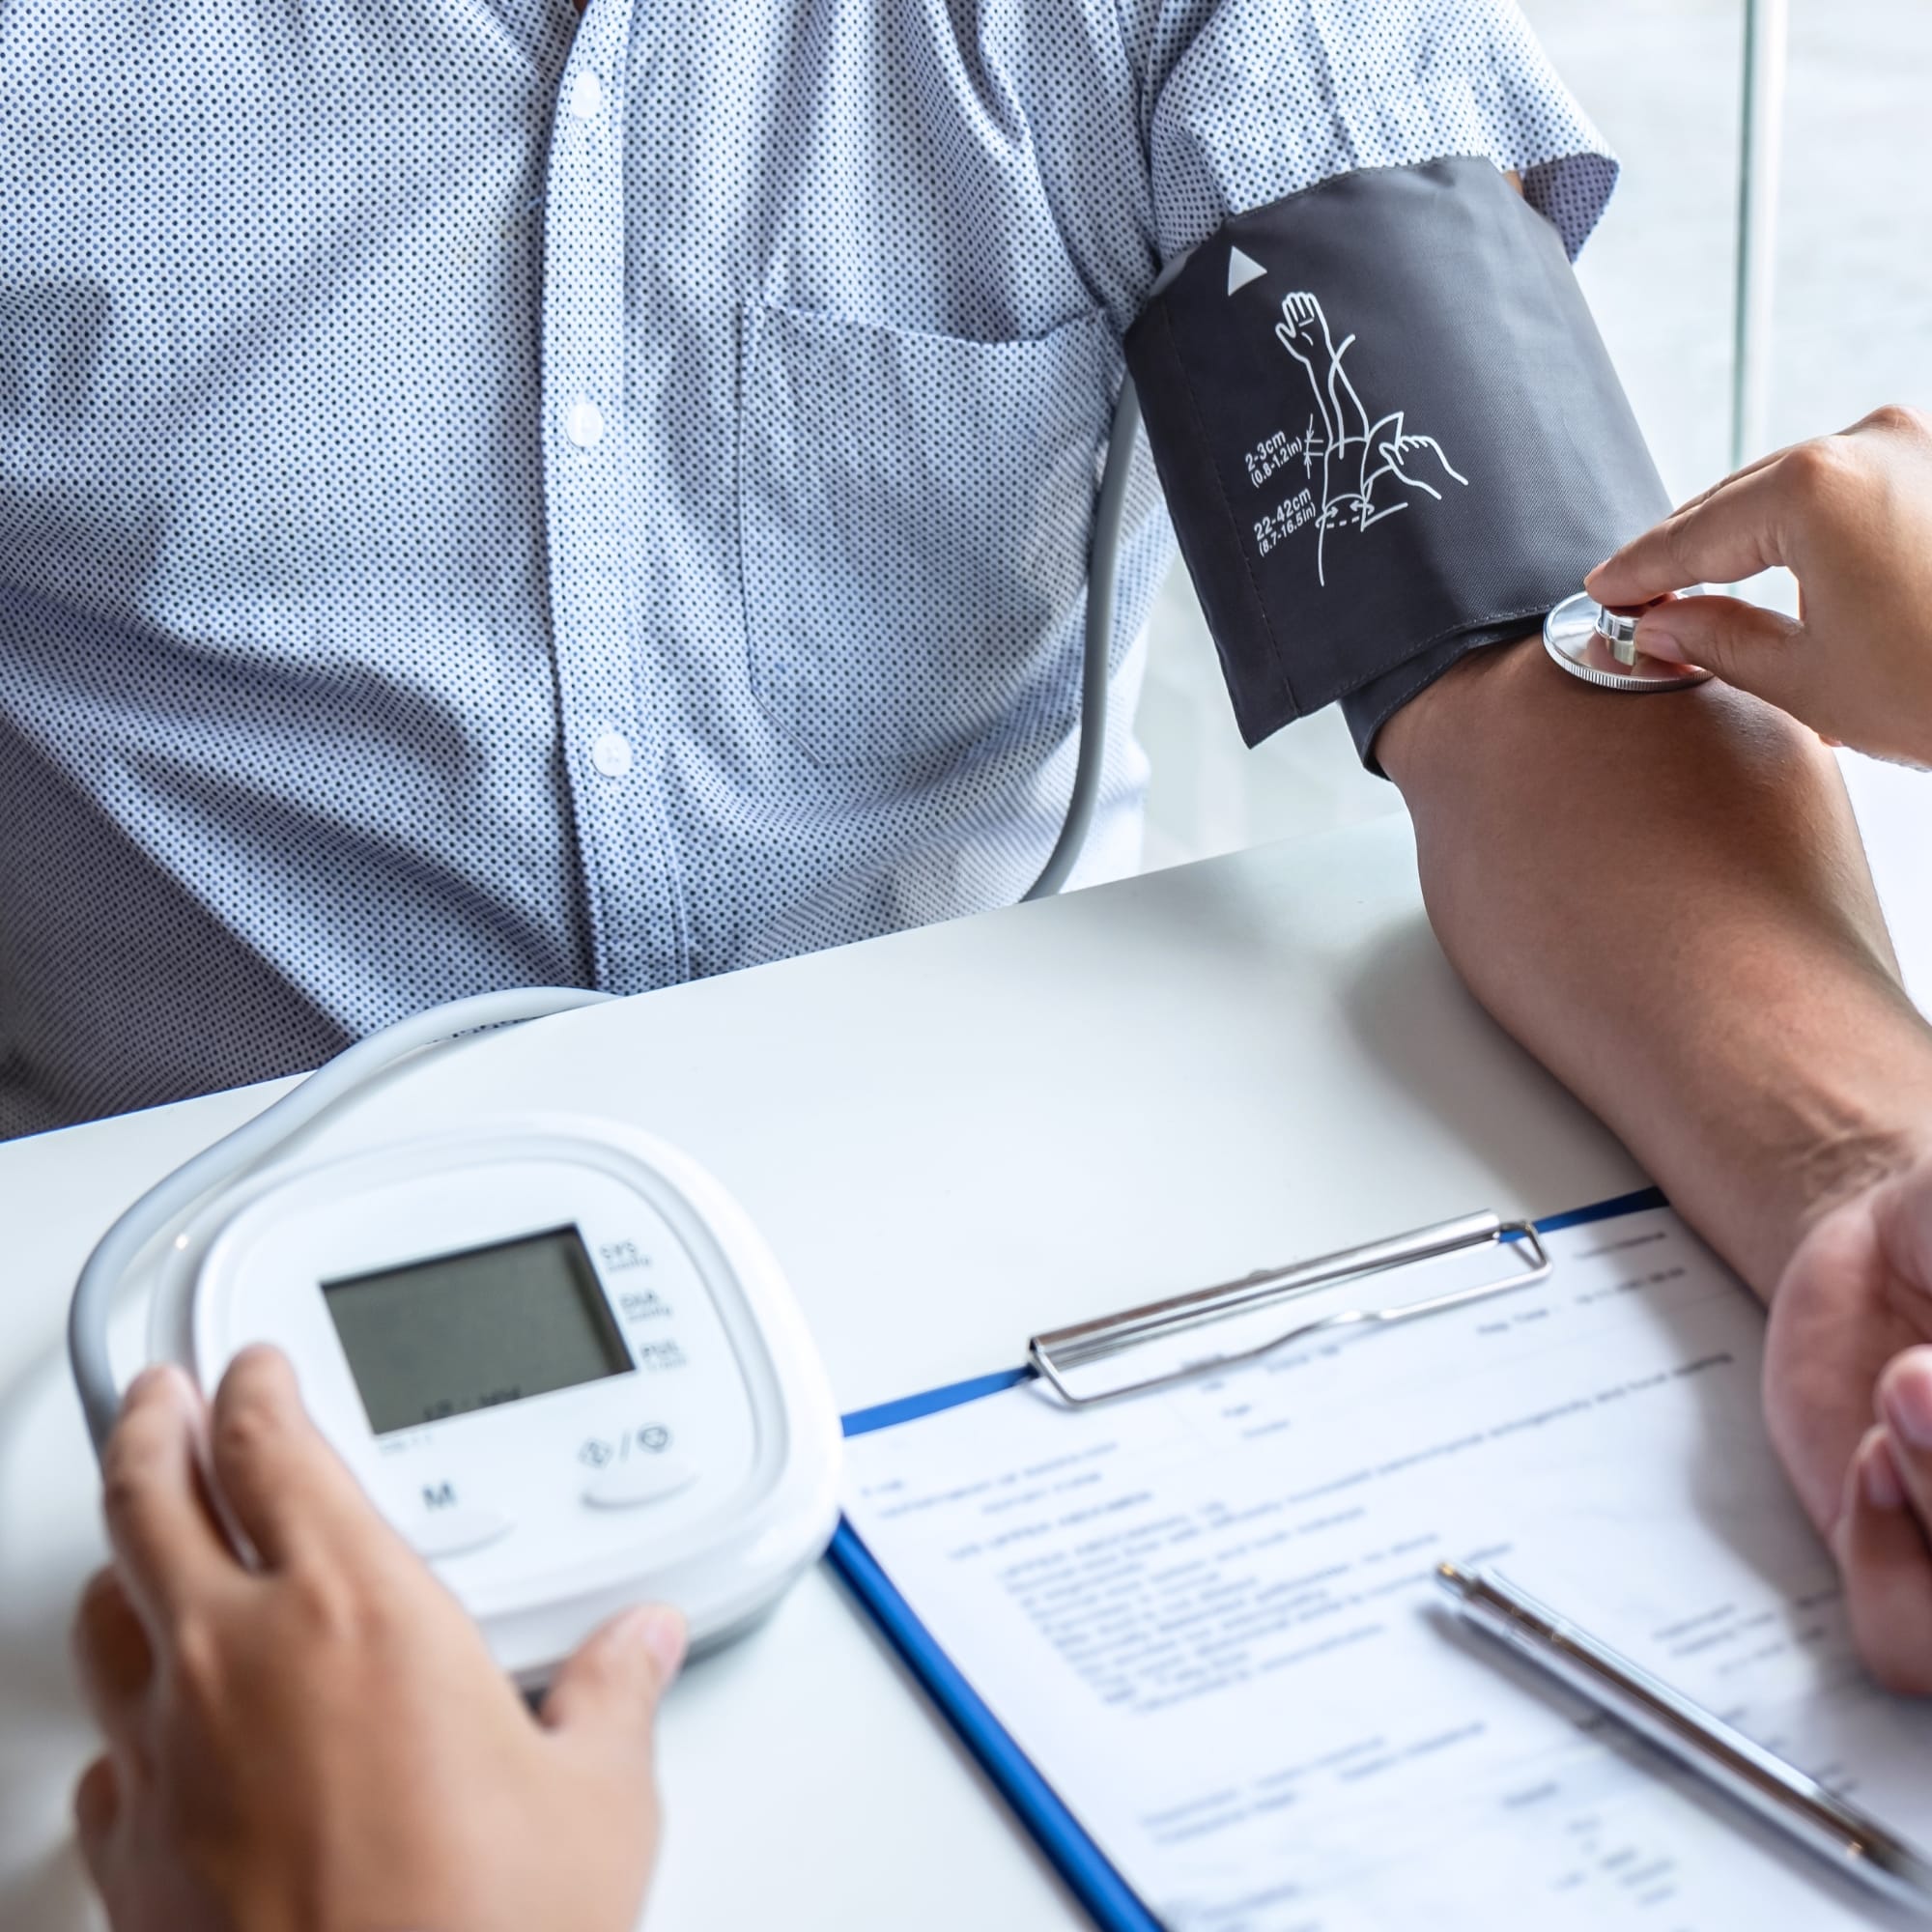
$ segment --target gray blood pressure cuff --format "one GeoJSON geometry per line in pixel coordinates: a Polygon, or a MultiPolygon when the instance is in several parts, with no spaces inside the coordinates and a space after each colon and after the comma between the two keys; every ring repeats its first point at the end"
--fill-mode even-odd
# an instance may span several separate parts
{"type": "Polygon", "coordinates": [[[1670,506],[1557,236],[1488,159],[1461,158],[1344,175],[1230,221],[1160,287],[1126,337],[1126,352],[1173,523],[1217,646],[1243,736],[1252,746],[1293,719],[1340,698],[1364,759],[1381,723],[1465,653],[1531,631],[1593,565],[1670,506]]]}

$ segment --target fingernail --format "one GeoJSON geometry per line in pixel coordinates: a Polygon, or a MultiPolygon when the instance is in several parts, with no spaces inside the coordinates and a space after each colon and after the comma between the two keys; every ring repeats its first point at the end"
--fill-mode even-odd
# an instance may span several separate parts
{"type": "Polygon", "coordinates": [[[1916,1354],[1896,1362],[1882,1383],[1883,1405],[1888,1422],[1911,1446],[1932,1450],[1932,1361],[1916,1354]]]}
{"type": "Polygon", "coordinates": [[[682,1667],[688,1645],[688,1631],[684,1617],[676,1609],[664,1605],[644,1605],[632,1612],[626,1622],[625,1637],[642,1644],[653,1660],[662,1686],[668,1686],[682,1667]]]}
{"type": "Polygon", "coordinates": [[[1882,1432],[1875,1432],[1870,1445],[1863,1455],[1861,1471],[1861,1486],[1867,1502],[1877,1509],[1895,1512],[1905,1507],[1906,1495],[1888,1439],[1882,1432]]]}

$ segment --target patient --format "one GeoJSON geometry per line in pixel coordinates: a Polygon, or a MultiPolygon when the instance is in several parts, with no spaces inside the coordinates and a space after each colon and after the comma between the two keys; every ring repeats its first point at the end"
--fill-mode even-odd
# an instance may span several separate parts
{"type": "MultiPolygon", "coordinates": [[[[1847,431],[1786,448],[1722,481],[1617,553],[1586,580],[1591,593],[1609,605],[1634,606],[1702,582],[1735,582],[1781,564],[1799,579],[1802,615],[1797,620],[1723,596],[1666,602],[1641,617],[1635,642],[1649,654],[1703,666],[1841,743],[1885,758],[1932,767],[1932,420],[1896,407],[1880,410],[1847,431]]],[[[1854,1629],[1868,1665],[1891,1688],[1932,1693],[1932,1166],[1923,1159],[1881,1184],[1874,1198],[1818,1221],[1796,1253],[1774,1300],[1766,1383],[1768,1423],[1795,1484],[1842,1568],[1854,1629]],[[1852,1391],[1875,1388],[1868,1427],[1854,1444],[1852,1391]],[[1866,1320],[1847,1322],[1840,1297],[1851,1284],[1864,1302],[1866,1320]]]]}
{"type": "MultiPolygon", "coordinates": [[[[422,1928],[422,1932],[626,1932],[653,1862],[658,1833],[650,1742],[658,1699],[682,1660],[683,1627],[673,1611],[646,1606],[607,1625],[564,1665],[535,1717],[518,1699],[459,1606],[375,1512],[304,1413],[287,1363],[262,1349],[237,1358],[210,1409],[178,1371],[151,1370],[133,1384],[106,1457],[105,1507],[115,1561],[84,1593],[74,1637],[88,1695],[108,1745],[75,1793],[80,1844],[118,1932],[281,1932],[281,1927],[422,1928]],[[196,1466],[201,1452],[263,1565],[244,1571],[215,1524],[196,1466]]],[[[1731,581],[1782,562],[1800,577],[1804,615],[1796,623],[1723,598],[1671,604],[1645,615],[1636,641],[1654,654],[1700,663],[1846,744],[1932,764],[1932,429],[1911,412],[1885,410],[1845,434],[1798,446],[1717,486],[1593,572],[1589,588],[1607,603],[1639,604],[1701,580],[1731,581]]],[[[1921,1160],[1861,1189],[1809,1224],[1776,1286],[1766,1400],[1772,1433],[1800,1495],[1838,1557],[1860,1648],[1877,1676],[1899,1690],[1932,1692],[1932,1162],[1921,1160]]]]}

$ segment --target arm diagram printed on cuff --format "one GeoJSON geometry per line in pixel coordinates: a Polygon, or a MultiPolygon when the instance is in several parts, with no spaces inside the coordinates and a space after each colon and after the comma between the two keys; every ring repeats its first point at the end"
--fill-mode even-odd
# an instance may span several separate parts
{"type": "MultiPolygon", "coordinates": [[[[1283,298],[1275,336],[1307,376],[1311,399],[1310,415],[1287,455],[1298,454],[1305,489],[1289,502],[1293,510],[1313,515],[1316,532],[1317,581],[1325,587],[1325,554],[1330,530],[1363,530],[1408,508],[1418,495],[1439,501],[1446,486],[1468,486],[1435,438],[1411,431],[1401,409],[1373,419],[1344,366],[1356,336],[1350,334],[1337,343],[1320,299],[1310,292],[1294,292],[1283,298]]],[[[1250,476],[1264,465],[1250,458],[1250,476]]],[[[1252,270],[1252,258],[1239,257],[1252,270]]]]}

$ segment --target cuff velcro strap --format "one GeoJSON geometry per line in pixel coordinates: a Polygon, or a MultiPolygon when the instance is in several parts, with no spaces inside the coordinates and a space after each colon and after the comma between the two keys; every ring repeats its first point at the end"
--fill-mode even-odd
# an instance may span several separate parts
{"type": "Polygon", "coordinates": [[[1344,175],[1226,223],[1151,299],[1124,344],[1172,520],[1218,649],[1243,736],[1252,746],[1291,720],[1342,698],[1363,757],[1384,718],[1466,651],[1532,630],[1595,563],[1668,509],[1668,501],[1555,231],[1527,206],[1489,159],[1462,158],[1344,175]]]}

